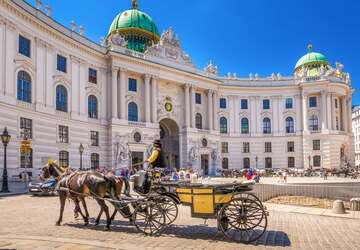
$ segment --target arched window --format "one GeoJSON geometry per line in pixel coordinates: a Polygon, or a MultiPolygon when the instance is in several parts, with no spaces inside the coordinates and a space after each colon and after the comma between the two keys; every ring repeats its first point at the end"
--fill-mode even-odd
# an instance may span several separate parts
{"type": "Polygon", "coordinates": [[[266,157],[265,160],[265,168],[272,168],[272,158],[270,157],[266,157]]]}
{"type": "Polygon", "coordinates": [[[316,115],[312,115],[309,120],[309,130],[312,131],[317,131],[318,129],[318,119],[316,115]]]}
{"type": "Polygon", "coordinates": [[[97,99],[94,95],[90,95],[88,98],[88,117],[91,118],[97,119],[98,117],[98,103],[97,99]]]}
{"type": "Polygon", "coordinates": [[[200,113],[197,113],[195,117],[195,124],[197,129],[202,129],[202,117],[200,113]]]}
{"type": "Polygon", "coordinates": [[[66,151],[60,151],[59,154],[59,166],[64,167],[68,167],[69,165],[69,153],[66,151]]]}
{"type": "Polygon", "coordinates": [[[292,117],[287,117],[285,121],[286,121],[286,133],[294,133],[294,121],[292,117]]]}
{"type": "Polygon", "coordinates": [[[58,85],[56,88],[56,110],[60,111],[67,112],[68,109],[67,104],[67,91],[65,87],[61,85],[58,85]]]}
{"type": "Polygon", "coordinates": [[[248,134],[249,132],[249,120],[246,118],[242,118],[241,121],[241,133],[244,134],[248,134]]]}
{"type": "Polygon", "coordinates": [[[225,117],[221,117],[220,120],[220,133],[227,133],[227,119],[225,117]]]}
{"type": "Polygon", "coordinates": [[[33,151],[31,148],[30,151],[27,156],[25,153],[21,153],[20,156],[20,167],[23,168],[32,168],[33,166],[33,151]]]}
{"type": "Polygon", "coordinates": [[[224,157],[222,160],[222,168],[224,169],[228,169],[228,158],[224,157]]]}
{"type": "Polygon", "coordinates": [[[248,169],[246,168],[250,168],[250,158],[246,157],[247,158],[243,158],[243,168],[248,169]]]}
{"type": "Polygon", "coordinates": [[[138,108],[136,103],[132,102],[131,101],[128,105],[128,120],[131,121],[137,122],[138,120],[138,108]]]}
{"type": "Polygon", "coordinates": [[[266,134],[270,134],[271,132],[271,121],[270,119],[266,117],[266,118],[263,119],[263,133],[266,134]]]}
{"type": "Polygon", "coordinates": [[[99,167],[99,154],[95,153],[92,153],[91,156],[91,169],[98,169],[99,167]]]}
{"type": "Polygon", "coordinates": [[[17,98],[18,100],[26,102],[31,103],[31,80],[30,76],[27,72],[23,71],[19,71],[17,75],[17,98]]]}

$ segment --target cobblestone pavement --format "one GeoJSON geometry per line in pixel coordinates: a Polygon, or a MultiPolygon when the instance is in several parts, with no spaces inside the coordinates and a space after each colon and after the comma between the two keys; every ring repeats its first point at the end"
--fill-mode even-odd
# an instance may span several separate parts
{"type": "MultiPolygon", "coordinates": [[[[145,237],[120,216],[109,231],[104,230],[104,224],[97,227],[93,225],[83,226],[81,220],[74,220],[72,212],[74,207],[73,203],[66,203],[63,226],[58,227],[54,225],[58,215],[59,207],[58,197],[33,197],[26,195],[9,197],[0,197],[0,249],[115,249],[204,249],[261,249],[266,248],[317,249],[357,249],[360,244],[360,233],[359,220],[338,218],[292,213],[286,213],[270,211],[268,231],[255,245],[248,245],[238,244],[226,241],[221,234],[217,232],[215,220],[208,220],[206,226],[203,219],[190,218],[190,208],[180,206],[180,215],[175,224],[165,230],[161,236],[155,237],[145,237]]],[[[97,204],[92,200],[87,200],[91,216],[96,216],[99,210],[97,204]]]]}

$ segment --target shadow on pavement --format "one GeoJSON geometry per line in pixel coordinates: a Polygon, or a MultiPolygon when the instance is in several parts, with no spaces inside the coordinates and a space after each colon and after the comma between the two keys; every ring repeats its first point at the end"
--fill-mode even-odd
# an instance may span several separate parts
{"type": "MultiPolygon", "coordinates": [[[[217,228],[205,225],[171,225],[163,230],[160,236],[154,236],[157,237],[166,236],[179,238],[190,239],[198,239],[219,242],[221,241],[234,243],[226,238],[217,228]]],[[[279,231],[270,230],[265,232],[263,236],[255,242],[254,242],[249,245],[276,246],[287,247],[291,245],[290,240],[288,236],[285,232],[279,231]]],[[[114,221],[111,226],[110,231],[115,232],[143,234],[137,230],[135,226],[130,225],[128,221],[114,221]]],[[[83,224],[71,223],[65,223],[64,226],[67,226],[86,230],[107,231],[105,228],[105,221],[101,220],[100,224],[96,226],[92,224],[85,226],[83,224]]],[[[91,218],[90,222],[94,223],[91,218]]]]}

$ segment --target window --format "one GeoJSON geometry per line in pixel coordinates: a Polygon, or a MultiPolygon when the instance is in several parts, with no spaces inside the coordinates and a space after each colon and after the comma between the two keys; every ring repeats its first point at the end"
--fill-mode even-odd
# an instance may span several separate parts
{"type": "Polygon", "coordinates": [[[285,101],[285,108],[288,109],[292,109],[293,107],[293,99],[291,98],[286,98],[285,101]]]}
{"type": "Polygon", "coordinates": [[[91,146],[99,146],[99,132],[97,131],[90,131],[90,134],[91,146]]]}
{"type": "Polygon", "coordinates": [[[227,105],[226,98],[220,98],[220,108],[222,109],[226,109],[227,107],[227,105]]]}
{"type": "Polygon", "coordinates": [[[309,107],[312,108],[317,107],[317,97],[309,97],[309,107]]]}
{"type": "Polygon", "coordinates": [[[131,101],[128,105],[128,120],[131,121],[137,122],[138,120],[138,108],[136,103],[132,102],[131,101]]]}
{"type": "Polygon", "coordinates": [[[137,80],[132,78],[129,78],[128,81],[128,87],[129,91],[137,92],[137,80]]]}
{"type": "Polygon", "coordinates": [[[195,103],[197,104],[201,104],[201,93],[195,93],[195,103]]]}
{"type": "Polygon", "coordinates": [[[271,123],[270,119],[266,117],[266,118],[263,119],[263,133],[266,134],[271,134],[271,123]]]}
{"type": "Polygon", "coordinates": [[[228,142],[222,142],[221,145],[221,152],[224,153],[228,153],[228,142]]]}
{"type": "Polygon", "coordinates": [[[27,72],[23,71],[19,71],[17,75],[17,98],[18,100],[26,102],[31,103],[31,80],[30,76],[27,72]]]}
{"type": "Polygon", "coordinates": [[[220,133],[225,133],[226,135],[227,131],[227,119],[225,117],[221,117],[220,120],[220,133]]]}
{"type": "Polygon", "coordinates": [[[89,68],[89,77],[88,81],[91,83],[97,84],[97,71],[95,69],[89,68]]]}
{"type": "Polygon", "coordinates": [[[317,131],[318,129],[318,119],[316,115],[312,115],[309,120],[309,130],[312,131],[317,131]]]}
{"type": "Polygon", "coordinates": [[[270,157],[266,157],[265,160],[265,168],[272,168],[272,158],[270,157]]]}
{"type": "Polygon", "coordinates": [[[57,55],[57,70],[65,73],[67,72],[67,61],[66,57],[59,55],[57,55]]]}
{"type": "Polygon", "coordinates": [[[243,168],[247,169],[250,168],[250,158],[246,157],[247,158],[243,158],[243,168]]]}
{"type": "Polygon", "coordinates": [[[241,99],[241,109],[246,109],[244,110],[248,109],[248,100],[246,99],[241,99]]]}
{"type": "Polygon", "coordinates": [[[271,153],[272,151],[272,147],[271,142],[265,142],[265,152],[267,153],[271,153]]]}
{"type": "Polygon", "coordinates": [[[95,153],[92,153],[91,156],[91,169],[98,169],[99,167],[99,154],[95,153]]]}
{"type": "Polygon", "coordinates": [[[337,116],[336,119],[336,130],[339,130],[339,120],[337,116]]]}
{"type": "Polygon", "coordinates": [[[58,129],[59,137],[59,142],[62,143],[69,143],[69,131],[68,126],[65,126],[59,125],[58,129]]]}
{"type": "Polygon", "coordinates": [[[62,167],[68,167],[69,165],[69,153],[66,151],[60,151],[59,154],[59,166],[62,167]]]}
{"type": "Polygon", "coordinates": [[[287,117],[286,120],[286,133],[294,133],[294,121],[292,117],[287,117]]]}
{"type": "Polygon", "coordinates": [[[338,101],[339,100],[335,99],[335,108],[338,108],[338,101]]]}
{"type": "Polygon", "coordinates": [[[313,140],[313,150],[320,150],[320,140],[313,140]]]}
{"type": "Polygon", "coordinates": [[[98,117],[98,103],[97,99],[94,95],[90,95],[88,98],[88,117],[90,118],[97,119],[98,117]]]}
{"type": "Polygon", "coordinates": [[[294,141],[288,141],[287,144],[287,152],[294,152],[295,150],[294,145],[294,141]]]}
{"type": "Polygon", "coordinates": [[[202,117],[200,113],[197,113],[195,119],[195,125],[197,129],[202,129],[202,117]]]}
{"type": "Polygon", "coordinates": [[[226,157],[222,159],[222,168],[224,169],[228,169],[228,157],[227,159],[226,157]]]}
{"type": "Polygon", "coordinates": [[[33,151],[34,150],[30,149],[30,152],[26,154],[24,153],[20,153],[20,167],[23,168],[32,168],[33,166],[33,151]]]}
{"type": "Polygon", "coordinates": [[[22,136],[26,135],[28,139],[32,139],[32,121],[31,119],[23,118],[21,116],[20,121],[20,129],[22,133],[25,133],[22,136]]]}
{"type": "Polygon", "coordinates": [[[293,157],[288,157],[288,168],[295,168],[295,158],[293,157]]]}
{"type": "Polygon", "coordinates": [[[65,87],[61,85],[58,85],[56,88],[56,110],[60,111],[67,112],[67,91],[65,87]]]}
{"type": "Polygon", "coordinates": [[[242,118],[241,121],[241,133],[244,134],[248,134],[249,132],[249,120],[246,118],[242,118]]]}
{"type": "Polygon", "coordinates": [[[316,167],[321,167],[321,156],[314,156],[313,159],[313,166],[316,167]]]}
{"type": "Polygon", "coordinates": [[[31,46],[29,45],[31,44],[30,40],[20,35],[19,36],[19,53],[25,56],[30,57],[31,46]]]}
{"type": "Polygon", "coordinates": [[[250,143],[248,142],[243,142],[243,153],[250,153],[250,143]]]}
{"type": "Polygon", "coordinates": [[[266,110],[270,109],[270,100],[268,99],[263,99],[263,109],[266,110]]]}

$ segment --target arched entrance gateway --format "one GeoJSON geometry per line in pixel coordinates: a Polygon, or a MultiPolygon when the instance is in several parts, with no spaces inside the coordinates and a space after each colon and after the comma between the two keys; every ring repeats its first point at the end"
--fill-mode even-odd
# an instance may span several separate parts
{"type": "Polygon", "coordinates": [[[178,169],[180,168],[180,159],[179,146],[180,148],[179,141],[179,128],[177,124],[174,120],[168,118],[164,118],[166,119],[163,119],[159,122],[160,126],[160,140],[162,144],[162,148],[164,156],[164,160],[167,166],[178,169]]]}

